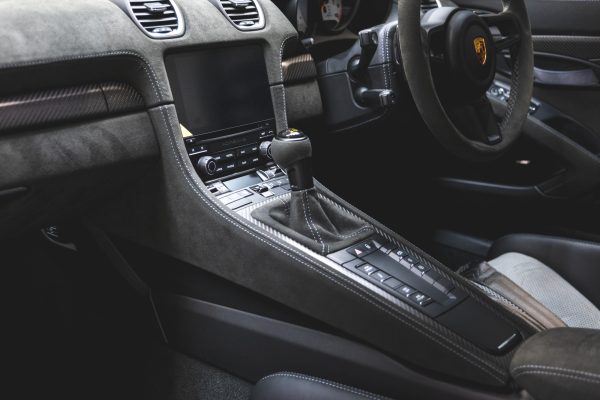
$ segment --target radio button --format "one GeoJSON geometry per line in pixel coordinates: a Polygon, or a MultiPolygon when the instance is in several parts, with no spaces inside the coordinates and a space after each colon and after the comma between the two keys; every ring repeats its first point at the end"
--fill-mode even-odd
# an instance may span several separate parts
{"type": "Polygon", "coordinates": [[[259,146],[257,145],[252,145],[254,146],[245,147],[241,149],[240,148],[237,152],[238,157],[243,157],[258,153],[259,149],[259,146]]]}
{"type": "Polygon", "coordinates": [[[247,167],[251,165],[251,160],[246,158],[238,161],[238,167],[242,168],[247,167]]]}
{"type": "Polygon", "coordinates": [[[194,154],[207,152],[208,151],[206,145],[198,145],[200,146],[195,146],[190,148],[189,151],[190,154],[194,154]]]}

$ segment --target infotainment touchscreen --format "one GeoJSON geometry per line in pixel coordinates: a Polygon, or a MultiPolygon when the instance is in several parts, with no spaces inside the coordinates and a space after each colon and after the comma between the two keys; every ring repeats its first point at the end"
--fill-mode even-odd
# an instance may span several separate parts
{"type": "Polygon", "coordinates": [[[201,135],[262,121],[273,118],[273,107],[262,48],[258,45],[246,45],[238,47],[231,47],[170,54],[165,59],[169,78],[180,122],[194,135],[201,135]]]}

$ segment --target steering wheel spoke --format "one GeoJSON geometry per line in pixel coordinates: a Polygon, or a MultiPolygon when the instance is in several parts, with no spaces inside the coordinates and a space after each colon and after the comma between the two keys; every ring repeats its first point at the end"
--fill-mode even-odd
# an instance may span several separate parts
{"type": "Polygon", "coordinates": [[[495,27],[499,29],[504,32],[514,32],[519,29],[519,23],[516,17],[512,14],[508,12],[503,12],[499,13],[482,14],[480,15],[481,19],[490,27],[495,27]]]}
{"type": "Polygon", "coordinates": [[[494,37],[494,45],[497,51],[500,52],[504,50],[508,50],[519,44],[520,40],[521,40],[520,35],[516,34],[515,35],[496,37],[494,37]]]}
{"type": "Polygon", "coordinates": [[[485,95],[467,104],[451,106],[446,106],[453,122],[469,139],[490,145],[499,144],[502,140],[502,134],[496,117],[493,111],[492,106],[488,98],[485,95]]]}
{"type": "Polygon", "coordinates": [[[512,13],[505,12],[497,14],[485,14],[481,15],[481,19],[485,22],[493,33],[494,45],[497,52],[511,49],[520,43],[521,39],[521,33],[519,22],[512,13]]]}

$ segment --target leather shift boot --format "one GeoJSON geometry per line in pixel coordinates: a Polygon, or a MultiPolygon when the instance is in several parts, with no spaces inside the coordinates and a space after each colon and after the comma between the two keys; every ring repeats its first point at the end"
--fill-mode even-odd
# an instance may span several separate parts
{"type": "Polygon", "coordinates": [[[365,239],[374,233],[373,227],[352,214],[340,206],[325,198],[314,189],[292,192],[289,200],[283,199],[268,204],[252,212],[252,217],[314,251],[320,254],[325,255],[350,246],[365,239]]]}

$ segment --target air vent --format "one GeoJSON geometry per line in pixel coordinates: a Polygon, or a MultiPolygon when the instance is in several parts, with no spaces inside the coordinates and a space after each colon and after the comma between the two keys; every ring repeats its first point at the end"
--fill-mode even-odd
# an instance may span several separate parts
{"type": "Polygon", "coordinates": [[[424,14],[433,9],[440,7],[440,4],[435,0],[422,0],[422,2],[421,9],[423,14],[424,14]]]}
{"type": "Polygon", "coordinates": [[[218,0],[224,13],[232,23],[240,30],[256,30],[264,28],[265,24],[263,12],[258,3],[254,0],[218,0]]]}
{"type": "Polygon", "coordinates": [[[128,3],[129,7],[129,11],[136,24],[149,36],[156,39],[169,38],[180,36],[184,33],[184,22],[179,9],[175,3],[171,0],[144,1],[136,0],[130,0],[128,3]]]}

